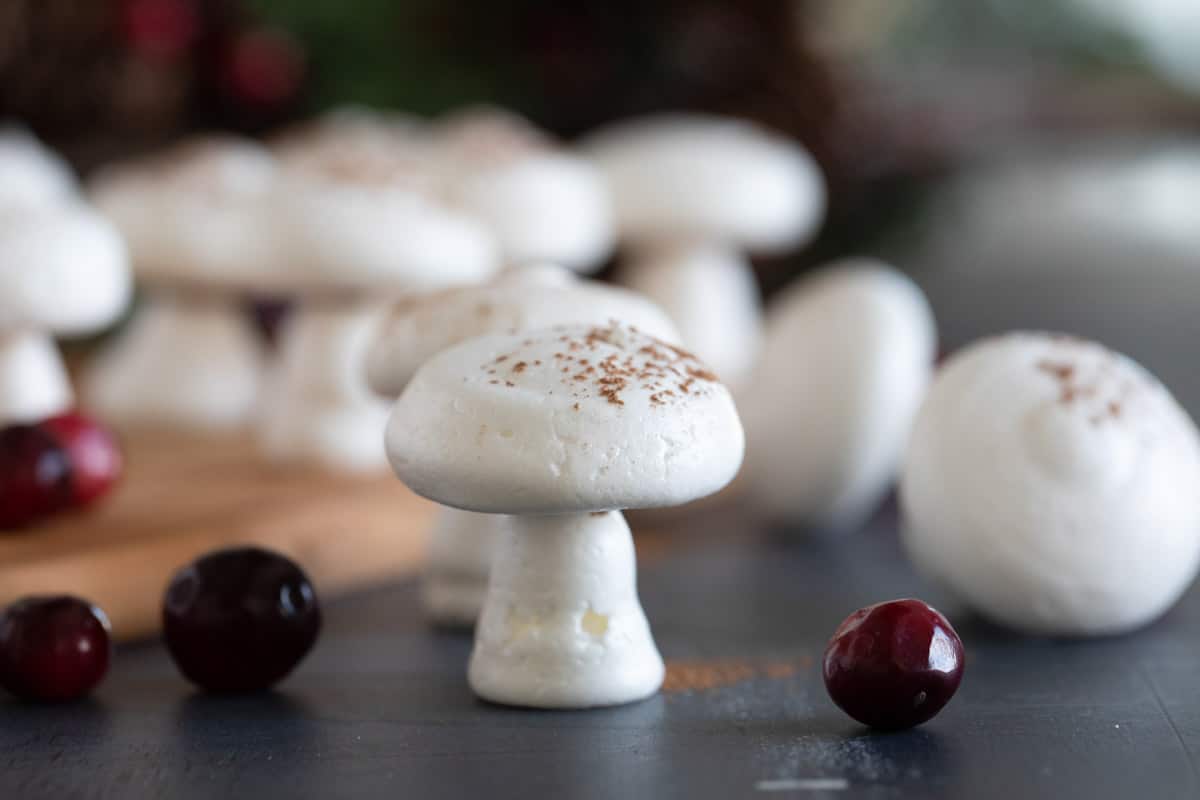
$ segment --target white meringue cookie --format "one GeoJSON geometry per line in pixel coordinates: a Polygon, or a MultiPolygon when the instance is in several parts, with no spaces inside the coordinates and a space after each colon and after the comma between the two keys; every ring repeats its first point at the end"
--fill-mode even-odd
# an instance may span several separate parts
{"type": "Polygon", "coordinates": [[[288,151],[273,204],[282,258],[289,265],[288,288],[302,299],[293,321],[283,330],[282,363],[264,413],[260,438],[270,458],[285,460],[315,460],[335,469],[359,472],[387,468],[381,442],[388,406],[368,391],[362,367],[378,314],[377,301],[400,292],[429,290],[474,283],[490,277],[499,264],[494,240],[480,224],[438,201],[435,176],[419,143],[399,134],[365,138],[355,134],[347,142],[328,136],[288,151]]]}
{"type": "Polygon", "coordinates": [[[729,393],[698,360],[677,348],[624,326],[593,327],[576,325],[473,339],[440,353],[422,366],[398,400],[388,425],[387,448],[394,469],[410,488],[433,500],[462,509],[524,516],[506,517],[508,530],[497,552],[468,676],[475,693],[494,702],[541,707],[578,708],[636,701],[658,690],[664,670],[637,598],[632,538],[617,509],[678,504],[715,492],[731,480],[743,458],[743,433],[729,393]]]}
{"type": "Polygon", "coordinates": [[[450,201],[484,222],[498,239],[505,261],[511,265],[547,259],[582,272],[593,272],[610,253],[615,243],[615,223],[611,200],[604,177],[592,163],[553,144],[526,121],[510,113],[487,107],[458,112],[434,126],[433,137],[437,158],[442,165],[450,201]]]}
{"type": "Polygon", "coordinates": [[[951,358],[934,381],[918,417],[906,457],[902,485],[906,546],[917,565],[987,617],[1025,632],[1061,635],[1094,635],[1124,632],[1146,624],[1163,614],[1192,582],[1200,560],[1200,437],[1194,424],[1162,385],[1133,361],[1091,342],[1043,334],[1012,334],[979,342],[951,358]]]}
{"type": "Polygon", "coordinates": [[[623,239],[638,242],[652,242],[668,239],[711,239],[758,251],[777,251],[801,245],[817,227],[825,211],[825,186],[816,164],[803,148],[748,121],[699,114],[671,113],[638,118],[609,126],[587,138],[583,150],[605,173],[612,189],[619,229],[623,239]]]}
{"type": "Polygon", "coordinates": [[[636,591],[636,556],[629,528],[619,511],[594,515],[502,517],[501,535],[484,609],[479,621],[468,673],[470,685],[478,695],[494,702],[542,708],[584,708],[635,702],[656,693],[666,673],[636,591]]]}
{"type": "Polygon", "coordinates": [[[748,485],[765,514],[819,527],[843,530],[860,525],[877,506],[895,478],[912,423],[931,376],[936,344],[936,328],[929,305],[915,284],[897,271],[866,258],[838,263],[796,282],[777,297],[769,309],[762,357],[741,400],[749,440],[748,485]]]}
{"type": "Polygon", "coordinates": [[[371,346],[367,360],[367,381],[376,392],[388,397],[398,396],[419,366],[438,352],[467,339],[491,333],[513,332],[569,324],[604,325],[615,319],[670,343],[677,343],[680,336],[666,314],[647,299],[631,291],[594,282],[573,280],[568,271],[543,265],[503,273],[490,283],[427,294],[414,294],[394,306],[371,346]]]}
{"type": "Polygon", "coordinates": [[[681,241],[645,249],[623,264],[617,280],[649,298],[663,308],[678,327],[683,343],[709,365],[735,391],[743,385],[758,356],[762,334],[762,304],[754,272],[748,260],[735,249],[710,242],[685,242],[681,241]]]}
{"type": "Polygon", "coordinates": [[[605,327],[564,326],[532,332],[479,337],[437,354],[420,368],[395,405],[387,432],[387,449],[395,472],[417,493],[443,504],[480,512],[540,514],[674,506],[716,492],[731,480],[740,466],[744,445],[742,429],[730,394],[701,361],[673,346],[619,324],[605,327]]]}
{"type": "MultiPolygon", "coordinates": [[[[506,271],[488,284],[413,296],[397,305],[376,336],[367,359],[368,382],[375,391],[392,398],[400,394],[420,365],[438,352],[467,339],[486,334],[546,328],[556,324],[605,324],[616,318],[664,341],[678,342],[678,334],[665,314],[644,298],[626,290],[574,278],[570,270],[543,264],[506,271]]],[[[494,522],[487,516],[443,508],[434,534],[431,557],[426,569],[425,608],[435,622],[446,624],[474,623],[481,611],[488,571],[476,568],[480,560],[489,559],[494,547],[494,522]],[[479,523],[477,531],[467,532],[472,521],[479,523]]]]}
{"type": "Polygon", "coordinates": [[[131,249],[135,270],[148,295],[129,326],[90,366],[85,378],[85,394],[107,416],[125,426],[158,425],[203,431],[233,428],[247,423],[257,405],[264,360],[261,345],[241,306],[239,292],[272,290],[282,283],[267,214],[278,165],[269,151],[251,140],[226,135],[191,138],[155,156],[104,170],[91,183],[90,195],[122,232],[131,249]]]}
{"type": "Polygon", "coordinates": [[[99,215],[79,204],[72,202],[59,205],[9,207],[0,212],[0,422],[34,422],[67,409],[74,401],[58,353],[49,339],[51,333],[76,334],[91,332],[113,321],[127,305],[132,290],[126,249],[117,231],[99,215]]]}
{"type": "Polygon", "coordinates": [[[54,205],[72,200],[77,193],[77,184],[73,172],[63,159],[41,144],[32,134],[20,127],[6,126],[0,128],[0,208],[54,205]]]}

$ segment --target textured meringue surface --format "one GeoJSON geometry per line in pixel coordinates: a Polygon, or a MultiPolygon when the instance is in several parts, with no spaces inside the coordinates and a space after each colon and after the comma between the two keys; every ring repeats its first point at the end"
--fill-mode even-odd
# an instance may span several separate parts
{"type": "Polygon", "coordinates": [[[399,394],[420,365],[438,352],[467,339],[482,335],[545,328],[560,324],[585,324],[604,325],[612,321],[620,321],[662,340],[677,344],[679,336],[667,315],[651,301],[631,291],[598,283],[573,280],[569,272],[541,266],[504,273],[489,284],[410,296],[394,306],[375,338],[367,357],[367,379],[374,391],[391,398],[399,394]]]}
{"type": "Polygon", "coordinates": [[[768,312],[763,353],[741,401],[749,440],[748,472],[750,488],[765,514],[815,526],[843,530],[861,523],[875,509],[894,480],[913,421],[932,372],[937,337],[932,312],[920,291],[907,277],[877,261],[858,259],[835,264],[797,282],[775,299],[768,312]]]}
{"type": "Polygon", "coordinates": [[[905,461],[902,486],[906,546],[917,564],[990,619],[1024,631],[1049,634],[1082,635],[1124,632],[1148,623],[1166,611],[1193,580],[1200,557],[1200,437],[1193,422],[1158,381],[1132,360],[1092,342],[1040,333],[1017,333],[978,342],[948,361],[933,384],[919,414],[905,461]]]}
{"type": "Polygon", "coordinates": [[[441,503],[468,510],[497,513],[549,513],[673,506],[716,492],[734,477],[743,459],[744,435],[731,395],[704,364],[685,351],[626,326],[575,326],[475,338],[438,354],[420,368],[393,408],[386,433],[387,453],[398,476],[417,493],[441,503]]]}
{"type": "Polygon", "coordinates": [[[662,684],[665,670],[637,594],[635,552],[629,528],[620,512],[500,518],[501,537],[469,667],[469,683],[477,695],[494,702],[539,708],[584,708],[633,702],[654,694],[662,684]]]}
{"type": "Polygon", "coordinates": [[[802,243],[818,226],[825,209],[825,186],[817,164],[799,145],[749,122],[700,114],[673,113],[637,118],[604,128],[586,139],[583,151],[601,167],[612,188],[619,229],[623,238],[652,241],[666,237],[711,237],[756,250],[769,251],[785,249],[802,243]]]}

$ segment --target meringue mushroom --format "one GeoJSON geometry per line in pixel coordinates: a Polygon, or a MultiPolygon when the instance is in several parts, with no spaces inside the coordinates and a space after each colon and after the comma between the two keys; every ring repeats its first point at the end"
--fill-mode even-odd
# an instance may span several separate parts
{"type": "Polygon", "coordinates": [[[511,266],[544,259],[581,272],[594,272],[608,256],[616,239],[611,199],[604,178],[592,163],[558,145],[524,119],[509,112],[484,107],[461,110],[434,124],[431,132],[438,161],[443,167],[450,202],[483,221],[496,236],[505,262],[511,266]]]}
{"type": "Polygon", "coordinates": [[[71,386],[50,334],[77,334],[91,332],[112,322],[127,305],[131,291],[127,251],[117,231],[99,215],[77,202],[24,207],[12,206],[0,210],[0,424],[40,422],[73,406],[71,386]]]}
{"type": "Polygon", "coordinates": [[[1025,632],[1056,635],[1098,635],[1126,632],[1151,622],[1172,606],[1194,579],[1200,557],[1200,432],[1166,389],[1136,362],[1092,342],[1040,333],[1016,333],[981,341],[954,355],[939,372],[918,415],[902,473],[903,540],[915,564],[989,619],[1025,632]]]}
{"type": "Polygon", "coordinates": [[[913,421],[931,375],[935,355],[936,331],[932,313],[919,288],[903,274],[869,258],[843,261],[801,279],[778,295],[768,311],[763,354],[741,402],[749,442],[748,487],[766,514],[813,527],[842,530],[858,526],[875,509],[894,480],[913,421]]]}
{"type": "Polygon", "coordinates": [[[115,222],[129,243],[138,279],[148,296],[127,328],[95,358],[84,378],[84,389],[90,403],[119,425],[164,425],[181,429],[216,430],[236,427],[248,422],[259,402],[264,361],[260,342],[242,306],[242,294],[271,289],[276,283],[264,211],[276,173],[276,162],[267,150],[244,138],[195,137],[146,160],[112,167],[95,178],[90,191],[101,210],[115,222]]]}
{"type": "Polygon", "coordinates": [[[314,461],[338,470],[360,472],[387,468],[380,436],[387,419],[387,404],[368,390],[362,374],[362,363],[373,332],[391,295],[472,283],[488,278],[499,264],[494,242],[483,226],[436,201],[436,181],[419,144],[399,135],[380,135],[371,146],[360,132],[344,146],[334,137],[319,137],[309,146],[293,145],[282,154],[283,166],[273,204],[281,261],[288,265],[287,287],[300,306],[283,327],[280,360],[264,408],[259,440],[268,456],[281,461],[314,461]]]}
{"type": "Polygon", "coordinates": [[[761,312],[755,279],[744,252],[778,252],[801,245],[817,227],[824,211],[824,188],[818,168],[802,147],[746,121],[696,114],[660,114],[613,125],[589,137],[583,148],[607,176],[612,190],[620,235],[632,252],[620,272],[621,281],[659,303],[677,322],[686,343],[735,387],[748,374],[757,351],[761,312]]]}
{"type": "Polygon", "coordinates": [[[725,486],[739,469],[744,447],[743,433],[730,393],[694,355],[616,323],[606,327],[568,326],[472,339],[435,356],[420,368],[395,405],[387,430],[387,450],[395,472],[412,490],[439,503],[478,512],[508,515],[476,635],[468,682],[479,696],[498,703],[551,708],[580,708],[632,702],[656,692],[665,672],[637,596],[633,540],[619,509],[670,506],[706,496],[725,486]]]}
{"type": "MultiPolygon", "coordinates": [[[[420,365],[438,352],[467,339],[486,334],[538,329],[560,324],[604,324],[617,319],[647,334],[674,343],[679,337],[665,313],[644,298],[630,291],[589,281],[576,280],[568,270],[544,264],[505,272],[488,284],[413,296],[395,306],[375,337],[367,358],[367,380],[374,391],[392,398],[400,394],[420,365]]],[[[474,625],[481,609],[500,518],[444,507],[433,532],[422,594],[428,616],[436,623],[450,625],[474,625]]]]}

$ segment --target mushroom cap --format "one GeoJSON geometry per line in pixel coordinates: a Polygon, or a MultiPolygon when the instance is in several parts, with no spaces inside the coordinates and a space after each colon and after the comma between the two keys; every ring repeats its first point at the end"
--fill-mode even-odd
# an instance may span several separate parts
{"type": "Polygon", "coordinates": [[[678,505],[718,491],[734,477],[743,459],[744,435],[730,393],[695,356],[623,325],[600,327],[576,325],[475,338],[434,356],[420,368],[394,407],[385,436],[389,458],[398,476],[415,492],[445,505],[481,512],[520,514],[564,513],[678,505]]]}
{"type": "Polygon", "coordinates": [[[667,238],[716,238],[757,251],[777,251],[800,245],[816,230],[825,211],[825,188],[818,166],[801,146],[747,121],[705,115],[676,113],[650,116],[612,125],[587,138],[583,151],[597,163],[610,181],[621,236],[634,241],[652,241],[667,238]]]}
{"type": "Polygon", "coordinates": [[[460,342],[486,334],[516,332],[568,324],[603,325],[616,320],[665,341],[678,344],[680,335],[664,312],[647,299],[631,291],[594,282],[569,279],[570,273],[559,268],[558,274],[536,267],[504,273],[489,284],[410,296],[395,306],[375,337],[367,359],[367,379],[373,391],[390,398],[399,395],[418,368],[433,355],[460,342]]]}
{"type": "Polygon", "coordinates": [[[117,225],[127,240],[138,275],[145,281],[242,289],[269,288],[278,283],[267,213],[277,171],[276,161],[269,151],[251,140],[224,135],[194,137],[146,159],[112,167],[99,174],[91,184],[91,195],[97,205],[117,225]]]}
{"type": "Polygon", "coordinates": [[[126,248],[117,230],[101,216],[81,204],[68,203],[63,205],[6,209],[0,212],[0,330],[23,328],[43,329],[62,334],[84,333],[111,323],[127,305],[132,290],[126,248]]]}
{"type": "Polygon", "coordinates": [[[1120,633],[1151,621],[1170,607],[1193,580],[1200,554],[1200,433],[1167,390],[1138,364],[1095,343],[1041,333],[1016,333],[981,341],[954,355],[939,372],[919,412],[903,467],[902,502],[906,518],[904,541],[916,564],[990,619],[1025,631],[1061,635],[1120,633]]]}
{"type": "Polygon", "coordinates": [[[482,220],[496,236],[507,264],[549,260],[586,273],[594,270],[607,258],[615,243],[616,233],[612,204],[605,179],[594,164],[553,144],[527,121],[515,115],[494,109],[480,108],[459,112],[434,126],[432,136],[450,202],[482,220]]]}
{"type": "Polygon", "coordinates": [[[343,105],[330,110],[313,119],[289,126],[269,140],[272,149],[282,160],[287,160],[293,155],[309,152],[314,148],[334,147],[352,149],[386,147],[393,147],[399,142],[411,141],[421,135],[426,121],[419,116],[395,110],[380,110],[358,105],[343,105]]]}
{"type": "Polygon", "coordinates": [[[751,490],[766,514],[837,530],[859,525],[876,508],[896,475],[912,423],[930,380],[935,356],[936,330],[932,312],[920,289],[906,276],[872,259],[854,259],[838,263],[800,280],[779,295],[768,310],[762,354],[741,403],[750,444],[747,473],[751,490]]]}
{"type": "Polygon", "coordinates": [[[272,205],[282,259],[287,263],[289,287],[294,291],[364,290],[378,288],[405,291],[427,290],[478,282],[490,276],[498,268],[499,260],[495,240],[482,224],[440,202],[436,197],[437,177],[423,144],[397,139],[389,144],[350,148],[327,142],[294,152],[285,160],[272,205]]]}
{"type": "Polygon", "coordinates": [[[39,142],[32,134],[19,126],[0,127],[0,208],[58,203],[70,200],[76,193],[76,178],[67,163],[39,142]]]}

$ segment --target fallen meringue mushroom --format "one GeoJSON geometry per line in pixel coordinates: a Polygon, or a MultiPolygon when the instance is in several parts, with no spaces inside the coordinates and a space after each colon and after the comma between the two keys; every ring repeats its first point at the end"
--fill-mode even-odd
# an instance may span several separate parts
{"type": "Polygon", "coordinates": [[[269,152],[253,141],[227,136],[193,137],[150,159],[112,167],[93,180],[91,194],[100,208],[119,226],[130,247],[138,280],[148,296],[125,330],[92,361],[83,381],[88,402],[119,425],[154,426],[203,431],[236,428],[249,422],[259,403],[264,359],[260,341],[242,305],[243,295],[275,286],[268,226],[264,224],[265,205],[276,174],[276,164],[269,152]]]}
{"type": "MultiPolygon", "coordinates": [[[[445,348],[480,335],[547,328],[557,324],[604,324],[617,319],[645,333],[672,343],[679,342],[678,333],[664,313],[648,300],[628,290],[574,278],[569,270],[546,264],[506,271],[487,284],[411,296],[395,306],[375,337],[367,358],[367,380],[373,390],[392,399],[401,393],[421,364],[445,348]]],[[[452,508],[442,508],[432,532],[423,585],[425,611],[434,623],[455,626],[474,625],[481,610],[501,518],[452,508]]]]}
{"type": "Polygon", "coordinates": [[[457,111],[432,124],[430,132],[437,159],[443,170],[449,202],[483,221],[497,238],[505,263],[511,266],[545,260],[585,273],[594,272],[610,254],[615,242],[615,229],[611,199],[603,176],[593,164],[556,143],[526,120],[510,112],[488,107],[474,107],[457,111]]]}
{"type": "Polygon", "coordinates": [[[756,281],[744,252],[773,253],[799,246],[815,231],[824,212],[824,188],[819,169],[802,147],[746,121],[706,115],[677,113],[648,116],[612,125],[588,137],[582,150],[602,169],[611,187],[621,241],[630,251],[619,273],[622,282],[659,303],[674,318],[687,344],[735,388],[749,372],[758,351],[761,310],[756,281]]]}
{"type": "Polygon", "coordinates": [[[403,136],[383,133],[370,146],[361,131],[352,142],[363,146],[342,146],[335,137],[319,137],[309,146],[292,144],[282,154],[283,167],[273,206],[282,261],[288,265],[286,288],[299,304],[281,332],[280,358],[263,410],[259,439],[267,456],[282,462],[315,462],[345,472],[366,472],[387,468],[380,434],[386,424],[388,405],[368,389],[361,368],[374,330],[391,298],[401,293],[474,283],[489,277],[499,264],[492,236],[475,221],[436,201],[435,182],[419,145],[403,136]]]}
{"type": "Polygon", "coordinates": [[[0,210],[0,425],[39,422],[73,407],[72,387],[50,334],[78,334],[92,332],[112,322],[126,306],[132,293],[127,252],[118,232],[105,219],[77,201],[28,207],[12,206],[0,210]]]}
{"type": "Polygon", "coordinates": [[[918,415],[903,469],[901,498],[905,521],[902,538],[916,565],[986,617],[1024,632],[1055,635],[1104,635],[1134,630],[1156,619],[1172,606],[1194,579],[1200,557],[1200,435],[1191,419],[1159,382],[1132,360],[1091,342],[1043,333],[1016,333],[980,341],[951,357],[940,370],[918,415]]]}
{"type": "Polygon", "coordinates": [[[777,296],[768,310],[762,356],[740,401],[748,436],[747,486],[764,515],[816,528],[841,531],[857,527],[873,512],[894,482],[913,421],[933,371],[937,331],[930,306],[915,283],[896,270],[868,258],[842,261],[800,279],[777,296]]]}
{"type": "Polygon", "coordinates": [[[436,502],[478,512],[509,514],[476,635],[469,671],[469,684],[480,697],[497,703],[548,708],[584,708],[636,701],[657,692],[665,673],[637,595],[633,541],[619,509],[676,505],[711,494],[730,482],[740,465],[745,441],[730,393],[694,355],[616,323],[606,327],[570,326],[472,339],[433,357],[420,368],[396,404],[387,431],[387,451],[397,475],[414,491],[436,502]]]}

